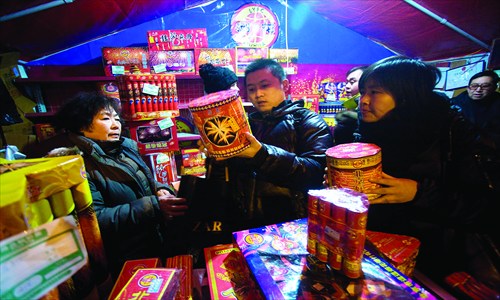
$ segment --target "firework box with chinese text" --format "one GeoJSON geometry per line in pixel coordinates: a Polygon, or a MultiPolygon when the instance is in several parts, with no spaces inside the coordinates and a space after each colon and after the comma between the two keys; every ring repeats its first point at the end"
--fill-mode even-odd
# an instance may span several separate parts
{"type": "Polygon", "coordinates": [[[289,49],[269,48],[269,58],[277,61],[285,70],[287,75],[292,75],[298,73],[298,63],[299,49],[289,49]]]}
{"type": "Polygon", "coordinates": [[[115,300],[143,299],[168,300],[173,299],[179,288],[180,280],[179,276],[180,270],[167,268],[145,268],[137,270],[116,297],[115,300]]]}
{"type": "Polygon", "coordinates": [[[156,268],[161,267],[161,260],[158,258],[145,258],[147,259],[128,260],[124,263],[120,273],[108,298],[110,300],[115,299],[118,294],[123,288],[125,285],[135,273],[137,270],[147,268],[156,268]]]}
{"type": "Polygon", "coordinates": [[[142,73],[149,73],[149,55],[147,47],[102,47],[102,56],[104,67],[105,75],[108,76],[124,75],[142,73]]]}
{"type": "Polygon", "coordinates": [[[191,75],[195,74],[195,55],[193,49],[187,49],[185,50],[176,50],[154,51],[150,51],[150,56],[151,72],[156,74],[167,73],[184,74],[191,75]]]}
{"type": "Polygon", "coordinates": [[[139,151],[142,155],[161,152],[175,151],[179,150],[177,133],[175,124],[170,117],[162,120],[156,120],[136,121],[128,123],[131,138],[137,142],[139,151]]]}
{"type": "Polygon", "coordinates": [[[236,47],[236,75],[244,75],[245,70],[248,65],[254,61],[261,58],[268,58],[269,53],[268,52],[268,48],[262,47],[236,47]]]}
{"type": "Polygon", "coordinates": [[[205,248],[204,251],[208,281],[211,297],[213,300],[235,298],[245,300],[254,300],[263,299],[259,293],[254,280],[251,275],[249,270],[237,246],[233,244],[221,244],[205,248]]]}
{"type": "Polygon", "coordinates": [[[379,254],[392,264],[400,271],[407,276],[411,277],[413,274],[420,245],[420,241],[414,237],[380,232],[366,231],[366,240],[373,245],[377,252],[379,254]]]}
{"type": "Polygon", "coordinates": [[[176,50],[183,49],[208,48],[208,38],[206,28],[194,28],[192,29],[181,29],[159,30],[152,30],[147,32],[148,47],[150,51],[155,51],[176,50]]]}
{"type": "Polygon", "coordinates": [[[196,73],[199,74],[199,66],[205,64],[209,63],[215,66],[225,67],[229,69],[235,73],[235,49],[223,48],[201,48],[199,49],[195,49],[196,73]]]}

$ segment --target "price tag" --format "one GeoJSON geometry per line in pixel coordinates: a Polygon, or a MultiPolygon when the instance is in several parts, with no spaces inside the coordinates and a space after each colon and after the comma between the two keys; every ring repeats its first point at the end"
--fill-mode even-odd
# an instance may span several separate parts
{"type": "Polygon", "coordinates": [[[120,66],[112,65],[111,67],[111,71],[113,75],[123,75],[125,74],[125,70],[124,66],[120,66]]]}
{"type": "Polygon", "coordinates": [[[162,64],[161,64],[153,66],[153,68],[156,74],[163,73],[167,71],[166,68],[166,63],[162,64]]]}
{"type": "Polygon", "coordinates": [[[159,121],[158,120],[158,125],[162,131],[163,130],[169,128],[173,126],[174,126],[174,124],[171,118],[165,118],[167,119],[163,119],[159,121]]]}
{"type": "Polygon", "coordinates": [[[159,91],[159,87],[155,85],[147,83],[144,83],[144,84],[142,92],[144,94],[150,94],[148,95],[158,96],[159,91]]]}

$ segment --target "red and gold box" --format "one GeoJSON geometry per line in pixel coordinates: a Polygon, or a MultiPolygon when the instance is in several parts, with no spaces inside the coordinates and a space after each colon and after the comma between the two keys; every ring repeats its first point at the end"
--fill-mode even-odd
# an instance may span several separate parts
{"type": "Polygon", "coordinates": [[[102,56],[105,74],[106,76],[123,75],[142,73],[149,73],[149,56],[147,47],[102,47],[102,56]],[[116,71],[116,66],[123,66],[123,72],[116,71]]]}
{"type": "Polygon", "coordinates": [[[118,294],[135,273],[137,271],[141,269],[150,268],[156,268],[161,267],[161,262],[159,258],[149,258],[147,259],[129,260],[125,262],[112,290],[107,300],[115,299],[118,294]]]}
{"type": "Polygon", "coordinates": [[[160,183],[167,184],[172,183],[178,181],[177,167],[175,159],[174,152],[163,152],[157,153],[149,154],[151,168],[152,168],[155,180],[160,183]]]}
{"type": "Polygon", "coordinates": [[[258,291],[258,287],[253,279],[242,255],[237,245],[231,244],[222,244],[210,247],[204,249],[208,280],[211,297],[212,300],[225,299],[258,300],[264,299],[258,291]]]}
{"type": "Polygon", "coordinates": [[[400,271],[407,276],[411,277],[415,267],[420,245],[420,241],[413,237],[401,235],[370,231],[366,231],[366,239],[373,245],[380,255],[396,267],[400,271]]]}
{"type": "Polygon", "coordinates": [[[151,72],[157,74],[165,73],[188,74],[195,74],[195,55],[193,49],[187,49],[185,50],[172,50],[150,51],[150,56],[151,72]]]}
{"type": "Polygon", "coordinates": [[[244,75],[245,70],[248,65],[254,61],[261,58],[268,58],[268,48],[260,47],[236,47],[236,75],[244,75]]]}
{"type": "Polygon", "coordinates": [[[115,299],[117,300],[142,299],[153,299],[157,300],[164,299],[173,299],[179,288],[179,276],[180,270],[164,268],[146,268],[142,269],[139,269],[130,279],[115,299]]]}
{"type": "Polygon", "coordinates": [[[209,63],[215,66],[226,67],[235,72],[235,48],[199,48],[201,49],[195,49],[196,73],[199,74],[199,66],[203,64],[209,63]]]}
{"type": "Polygon", "coordinates": [[[56,131],[54,127],[50,124],[46,123],[42,123],[38,124],[34,124],[36,136],[39,142],[43,141],[51,137],[56,135],[56,131]]]}
{"type": "Polygon", "coordinates": [[[277,61],[284,69],[287,74],[298,74],[298,64],[297,66],[298,61],[299,49],[287,49],[269,48],[269,58],[277,61]]]}
{"type": "Polygon", "coordinates": [[[160,30],[147,31],[147,35],[148,47],[150,51],[155,51],[174,50],[183,49],[206,48],[208,47],[208,36],[205,28],[196,28],[192,29],[182,29],[160,30]]]}
{"type": "MultiPolygon", "coordinates": [[[[162,120],[154,119],[156,120],[139,121],[129,122],[128,125],[130,132],[130,137],[136,141],[138,145],[139,151],[142,155],[154,153],[173,151],[178,151],[179,149],[176,127],[175,125],[167,126],[162,126],[163,122],[168,120],[169,118],[162,120]]],[[[176,124],[172,121],[168,123],[176,124]]]]}

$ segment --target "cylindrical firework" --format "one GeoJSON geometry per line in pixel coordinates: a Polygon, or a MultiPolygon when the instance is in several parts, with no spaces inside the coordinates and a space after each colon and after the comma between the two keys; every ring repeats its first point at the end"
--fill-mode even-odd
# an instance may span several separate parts
{"type": "MultiPolygon", "coordinates": [[[[381,178],[382,175],[381,150],[377,145],[365,143],[350,143],[343,144],[327,149],[326,153],[327,161],[327,173],[329,184],[339,188],[348,188],[363,193],[367,190],[378,187],[378,185],[369,181],[371,179],[381,178]]],[[[378,197],[378,194],[367,194],[368,199],[374,199],[378,197]]]]}
{"type": "Polygon", "coordinates": [[[247,139],[245,133],[251,132],[247,117],[237,90],[226,90],[220,92],[214,93],[192,100],[189,104],[189,108],[193,116],[193,120],[199,131],[203,142],[209,153],[215,157],[227,157],[233,155],[242,151],[249,147],[250,143],[247,139]]]}

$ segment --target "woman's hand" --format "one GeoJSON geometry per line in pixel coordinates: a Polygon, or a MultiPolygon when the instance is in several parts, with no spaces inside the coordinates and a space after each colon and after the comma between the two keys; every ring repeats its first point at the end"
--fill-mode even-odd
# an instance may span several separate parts
{"type": "Polygon", "coordinates": [[[418,183],[414,180],[403,178],[396,178],[389,175],[385,173],[382,173],[382,177],[379,179],[373,179],[369,181],[381,185],[381,187],[373,189],[367,190],[366,189],[365,193],[370,194],[380,194],[381,196],[375,199],[370,200],[370,204],[378,204],[399,203],[403,203],[408,202],[413,200],[417,192],[418,183]]]}
{"type": "Polygon", "coordinates": [[[166,196],[171,195],[169,191],[166,189],[159,189],[156,194],[158,197],[162,196],[166,196]]]}
{"type": "Polygon", "coordinates": [[[186,215],[185,214],[188,209],[187,200],[184,198],[178,198],[168,193],[167,195],[158,196],[160,208],[163,214],[166,219],[172,219],[173,217],[186,215]]]}

